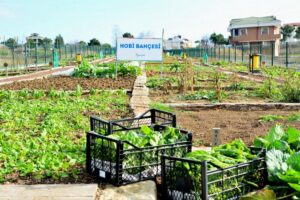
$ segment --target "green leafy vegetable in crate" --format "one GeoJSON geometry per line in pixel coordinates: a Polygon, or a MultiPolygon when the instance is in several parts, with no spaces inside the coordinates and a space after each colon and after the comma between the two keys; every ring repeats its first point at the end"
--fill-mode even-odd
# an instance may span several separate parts
{"type": "MultiPolygon", "coordinates": [[[[245,184],[251,184],[251,186],[258,187],[252,182],[249,176],[246,181],[245,176],[237,176],[237,171],[235,168],[231,169],[229,167],[240,163],[244,163],[257,157],[257,156],[251,153],[250,149],[246,146],[242,140],[238,139],[226,144],[215,147],[210,151],[199,150],[186,154],[185,158],[197,161],[208,161],[208,171],[215,171],[215,172],[208,175],[208,192],[212,197],[214,199],[224,199],[232,197],[233,194],[229,192],[223,192],[221,191],[233,189],[238,190],[239,183],[243,182],[245,184]],[[216,171],[217,169],[224,169],[222,170],[216,171]]],[[[202,186],[201,183],[201,163],[196,164],[192,162],[178,161],[173,169],[167,173],[168,179],[173,181],[169,184],[175,184],[178,190],[194,194],[200,196],[202,186]]],[[[254,169],[250,169],[251,166],[239,167],[239,174],[246,173],[250,170],[253,171],[253,176],[255,176],[254,169]]]]}
{"type": "MultiPolygon", "coordinates": [[[[144,148],[148,147],[164,145],[169,144],[174,144],[174,143],[187,141],[187,135],[182,134],[179,129],[167,126],[165,128],[163,131],[156,131],[151,128],[147,126],[140,126],[142,127],[138,130],[122,131],[113,133],[113,134],[107,136],[107,137],[123,141],[124,145],[124,150],[135,150],[140,152],[138,153],[133,153],[126,155],[123,159],[124,167],[132,168],[126,171],[131,174],[135,174],[139,173],[141,169],[145,169],[151,167],[144,167],[138,168],[137,166],[143,165],[148,166],[154,158],[157,158],[157,152],[154,148],[154,150],[139,151],[139,148],[144,148]]],[[[101,158],[101,160],[108,161],[116,162],[116,143],[105,140],[100,138],[95,140],[99,147],[105,147],[100,149],[97,153],[96,157],[101,158]]],[[[173,153],[176,154],[176,148],[173,153]]]]}
{"type": "Polygon", "coordinates": [[[270,187],[275,191],[277,196],[282,199],[292,198],[296,199],[300,197],[300,134],[300,130],[290,127],[285,130],[279,125],[275,125],[277,126],[272,127],[268,133],[265,137],[259,137],[254,140],[254,145],[258,147],[262,147],[267,149],[266,157],[267,165],[270,187]]]}
{"type": "MultiPolygon", "coordinates": [[[[141,126],[141,129],[137,131],[119,132],[117,132],[113,134],[108,136],[109,137],[123,141],[127,141],[136,146],[140,148],[146,147],[149,146],[155,146],[167,144],[170,144],[181,141],[187,141],[187,136],[180,133],[179,129],[167,126],[165,130],[163,132],[155,131],[151,128],[147,126],[141,126]]],[[[133,146],[128,144],[125,144],[125,149],[129,149],[134,147],[133,146]]]]}

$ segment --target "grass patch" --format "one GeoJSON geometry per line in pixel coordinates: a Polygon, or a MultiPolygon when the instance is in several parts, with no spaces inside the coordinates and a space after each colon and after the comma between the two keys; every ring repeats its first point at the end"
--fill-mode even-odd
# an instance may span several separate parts
{"type": "Polygon", "coordinates": [[[155,109],[168,112],[172,112],[175,110],[169,106],[165,105],[166,104],[156,102],[152,102],[151,104],[150,102],[150,107],[151,109],[155,109]]]}

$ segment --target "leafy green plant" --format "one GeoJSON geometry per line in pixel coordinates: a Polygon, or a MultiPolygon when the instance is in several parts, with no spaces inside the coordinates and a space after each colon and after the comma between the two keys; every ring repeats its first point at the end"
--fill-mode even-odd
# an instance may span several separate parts
{"type": "Polygon", "coordinates": [[[176,77],[152,77],[148,79],[146,85],[149,88],[155,89],[159,89],[164,88],[167,84],[170,85],[175,84],[173,83],[177,84],[178,82],[178,78],[176,77]]]}
{"type": "Polygon", "coordinates": [[[78,97],[82,95],[82,88],[79,84],[78,86],[77,84],[75,92],[75,96],[77,96],[78,97]]]}
{"type": "MultiPolygon", "coordinates": [[[[202,90],[194,93],[183,95],[178,96],[179,99],[182,100],[197,100],[206,99],[212,102],[218,102],[218,100],[216,92],[213,90],[202,90]]],[[[218,97],[222,100],[226,98],[227,96],[227,94],[223,91],[221,91],[219,95],[221,95],[218,97]]]]}
{"type": "MultiPolygon", "coordinates": [[[[108,136],[109,137],[123,141],[127,141],[136,146],[141,148],[143,147],[152,146],[156,146],[175,143],[181,141],[187,141],[187,139],[186,135],[181,134],[179,130],[175,128],[171,127],[167,127],[165,128],[167,129],[162,132],[155,131],[151,128],[147,126],[141,126],[141,129],[136,131],[122,132],[117,132],[113,134],[108,136]]],[[[133,146],[128,144],[125,144],[125,149],[129,149],[134,147],[133,146]]],[[[138,162],[138,160],[135,161],[138,162]]]]}
{"type": "Polygon", "coordinates": [[[36,99],[38,99],[44,96],[45,95],[44,91],[38,90],[33,90],[32,96],[36,99]]]}
{"type": "Polygon", "coordinates": [[[94,65],[90,64],[89,64],[87,60],[83,60],[81,64],[78,65],[75,69],[75,70],[73,74],[74,77],[96,77],[97,73],[96,75],[96,67],[94,65]]]}
{"type": "Polygon", "coordinates": [[[300,121],[300,114],[294,113],[296,114],[289,115],[287,116],[275,115],[269,114],[271,115],[266,115],[260,116],[259,121],[264,122],[269,122],[281,120],[285,120],[293,122],[298,121],[300,121]]]}
{"type": "Polygon", "coordinates": [[[150,104],[150,108],[164,111],[168,112],[172,112],[174,111],[172,107],[171,109],[171,107],[166,105],[162,103],[157,102],[153,102],[151,103],[150,104]]]}
{"type": "Polygon", "coordinates": [[[178,63],[175,63],[171,65],[169,65],[170,72],[171,71],[178,72],[183,69],[183,65],[177,62],[178,63]]]}
{"type": "Polygon", "coordinates": [[[285,79],[284,83],[281,88],[281,92],[283,99],[283,101],[290,102],[300,102],[300,77],[299,73],[294,72],[289,72],[285,77],[285,79]]]}
{"type": "Polygon", "coordinates": [[[65,92],[52,90],[47,96],[41,96],[41,91],[36,91],[31,94],[25,90],[20,91],[0,91],[0,120],[1,124],[0,129],[0,182],[17,182],[19,179],[32,180],[32,182],[39,182],[45,179],[54,181],[66,178],[71,181],[80,179],[80,174],[84,170],[85,156],[85,131],[89,130],[89,113],[97,113],[106,118],[110,118],[113,112],[117,118],[128,114],[128,97],[124,91],[117,91],[113,92],[105,91],[100,91],[95,95],[87,95],[76,97],[69,95],[65,92]],[[36,95],[42,98],[33,98],[32,95],[36,95]],[[13,98],[6,98],[13,95],[13,98]]]}
{"type": "MultiPolygon", "coordinates": [[[[281,126],[277,125],[270,129],[269,133],[263,138],[256,138],[254,142],[254,146],[266,148],[268,150],[266,155],[268,172],[270,184],[271,183],[278,185],[282,184],[283,187],[287,184],[290,188],[297,192],[300,192],[300,155],[299,151],[300,149],[300,130],[290,127],[288,127],[285,131],[281,126]]],[[[295,195],[293,191],[291,195],[295,195]]]]}
{"type": "Polygon", "coordinates": [[[288,116],[287,120],[290,121],[300,121],[300,114],[295,114],[288,116]]]}
{"type": "Polygon", "coordinates": [[[279,115],[263,115],[265,116],[261,116],[259,120],[260,121],[265,122],[269,122],[279,120],[284,119],[284,117],[279,115]]]}
{"type": "MultiPolygon", "coordinates": [[[[227,144],[217,146],[212,149],[212,151],[197,150],[186,154],[185,158],[197,161],[208,161],[208,171],[214,171],[207,176],[209,182],[207,186],[209,194],[214,196],[214,199],[225,199],[232,198],[231,194],[226,192],[227,189],[238,188],[242,181],[244,185],[245,184],[253,184],[251,181],[247,180],[246,176],[236,176],[236,167],[229,171],[229,167],[242,163],[257,157],[256,155],[251,154],[250,149],[244,144],[242,140],[238,139],[231,142],[227,144]],[[223,171],[219,169],[226,169],[223,171]]],[[[195,164],[192,162],[181,161],[177,161],[170,171],[168,171],[167,175],[171,181],[173,182],[169,184],[180,184],[182,185],[180,189],[182,189],[183,185],[192,193],[200,197],[199,193],[203,186],[201,183],[201,164],[195,164]]],[[[240,170],[245,170],[245,174],[251,168],[247,168],[243,169],[239,169],[239,174],[244,172],[240,170]]]]}

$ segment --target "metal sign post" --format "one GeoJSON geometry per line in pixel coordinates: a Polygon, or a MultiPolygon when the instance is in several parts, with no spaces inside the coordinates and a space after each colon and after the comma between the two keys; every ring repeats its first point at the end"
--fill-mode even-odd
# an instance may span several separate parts
{"type": "Polygon", "coordinates": [[[161,47],[162,51],[162,55],[161,66],[161,79],[163,76],[163,50],[164,36],[164,29],[162,29],[162,49],[161,47]]]}
{"type": "Polygon", "coordinates": [[[118,67],[118,63],[117,50],[118,48],[117,44],[118,46],[117,38],[116,36],[116,64],[115,62],[116,66],[116,77],[115,77],[117,81],[118,67]]]}

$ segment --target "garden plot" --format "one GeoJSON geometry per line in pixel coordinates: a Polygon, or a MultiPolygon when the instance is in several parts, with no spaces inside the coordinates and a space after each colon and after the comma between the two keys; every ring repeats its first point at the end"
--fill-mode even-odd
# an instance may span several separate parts
{"type": "Polygon", "coordinates": [[[196,146],[211,145],[212,129],[217,127],[221,129],[221,133],[222,143],[230,142],[235,139],[240,138],[248,145],[253,141],[255,137],[264,135],[269,129],[272,125],[279,123],[285,126],[292,126],[300,129],[300,111],[269,110],[263,111],[241,111],[219,110],[200,110],[198,111],[176,111],[177,118],[179,127],[190,130],[193,134],[193,145],[196,146]]]}
{"type": "Polygon", "coordinates": [[[252,91],[258,90],[258,88],[261,84],[246,80],[234,75],[228,75],[217,72],[213,68],[193,66],[194,72],[192,78],[191,76],[185,77],[186,76],[185,72],[181,72],[180,69],[181,65],[178,66],[178,70],[176,73],[176,68],[172,68],[172,64],[167,72],[168,67],[166,66],[162,76],[159,71],[154,71],[148,68],[147,74],[148,78],[146,85],[150,90],[150,97],[153,101],[166,103],[177,102],[201,102],[205,103],[210,102],[252,102],[256,101],[263,102],[264,99],[254,95],[252,91]]]}
{"type": "Polygon", "coordinates": [[[77,90],[72,92],[59,91],[51,90],[47,92],[39,90],[30,91],[26,90],[18,91],[1,91],[0,94],[0,167],[0,182],[9,183],[67,183],[84,182],[89,183],[93,181],[85,172],[85,151],[86,137],[85,132],[89,130],[89,115],[100,115],[105,118],[114,118],[116,119],[131,116],[128,106],[129,99],[125,91],[113,91],[115,92],[94,90],[87,94],[83,95],[81,89],[77,87],[77,90]]]}
{"type": "Polygon", "coordinates": [[[86,61],[84,61],[74,69],[74,73],[70,76],[62,76],[31,80],[29,81],[13,82],[13,83],[0,86],[0,89],[17,90],[21,90],[25,88],[32,90],[76,90],[77,86],[81,87],[85,90],[96,89],[100,89],[104,90],[109,89],[123,89],[132,90],[134,82],[136,77],[141,71],[139,67],[131,66],[123,63],[118,65],[118,74],[119,78],[115,80],[116,67],[114,63],[106,63],[90,64],[86,61]]]}
{"type": "Polygon", "coordinates": [[[117,80],[110,78],[81,78],[62,76],[60,77],[52,77],[27,81],[15,82],[10,84],[2,85],[1,84],[0,89],[11,90],[21,90],[25,88],[32,90],[47,90],[51,89],[58,90],[68,90],[66,91],[76,90],[78,84],[83,90],[98,89],[106,90],[107,89],[123,89],[132,90],[133,85],[136,77],[126,76],[128,77],[123,77],[117,80]]]}
{"type": "Polygon", "coordinates": [[[162,67],[158,65],[148,64],[146,67],[148,79],[146,86],[150,88],[150,96],[153,101],[166,103],[177,102],[201,102],[205,103],[210,102],[253,102],[300,102],[300,74],[296,71],[277,68],[263,68],[263,76],[248,75],[244,73],[243,77],[236,73],[226,74],[222,72],[217,67],[197,66],[193,65],[193,60],[185,60],[187,61],[179,60],[172,63],[174,64],[166,64],[162,67]]]}

